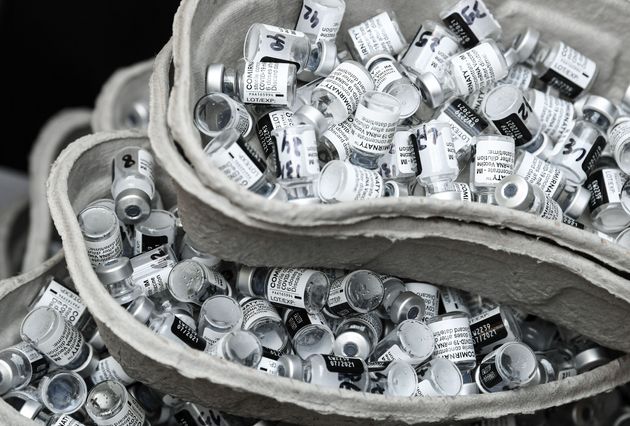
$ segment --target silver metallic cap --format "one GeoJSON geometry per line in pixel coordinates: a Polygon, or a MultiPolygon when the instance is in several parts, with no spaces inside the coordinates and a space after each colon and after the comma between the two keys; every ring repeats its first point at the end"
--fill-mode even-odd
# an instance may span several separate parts
{"type": "Polygon", "coordinates": [[[463,383],[460,391],[457,395],[474,395],[479,394],[479,389],[476,383],[472,382],[473,383],[463,383]]]}
{"type": "Polygon", "coordinates": [[[390,320],[397,324],[405,320],[410,319],[422,320],[425,313],[425,306],[424,299],[411,291],[404,291],[395,299],[390,308],[389,312],[390,320]]]}
{"type": "Polygon", "coordinates": [[[95,355],[93,347],[89,344],[85,344],[89,349],[89,354],[85,361],[82,365],[75,369],[70,370],[78,374],[82,377],[85,378],[91,375],[95,371],[98,366],[100,359],[97,355],[95,355]]]}
{"type": "Polygon", "coordinates": [[[134,188],[130,188],[121,191],[115,200],[115,213],[122,222],[126,224],[135,224],[143,221],[151,214],[151,199],[144,191],[134,188]]]}
{"type": "Polygon", "coordinates": [[[9,364],[4,360],[0,360],[0,395],[4,394],[13,388],[14,374],[13,370],[9,364]]]}
{"type": "Polygon", "coordinates": [[[314,71],[315,74],[321,76],[326,76],[330,74],[334,69],[338,63],[337,54],[337,49],[336,44],[332,41],[320,41],[316,44],[320,49],[320,59],[319,63],[317,67],[314,71]]]}
{"type": "Polygon", "coordinates": [[[141,296],[137,298],[127,306],[127,310],[135,319],[144,324],[146,324],[155,308],[155,304],[152,300],[145,296],[141,296]]]}
{"type": "Polygon", "coordinates": [[[278,367],[278,372],[281,377],[286,377],[302,381],[303,360],[297,355],[287,355],[285,354],[278,359],[279,369],[278,367]]]}
{"type": "Polygon", "coordinates": [[[608,119],[610,125],[613,123],[619,114],[618,110],[614,103],[607,99],[603,97],[594,95],[589,95],[585,100],[585,102],[582,108],[583,112],[584,113],[588,111],[594,111],[599,113],[608,119]]]}
{"type": "Polygon", "coordinates": [[[516,52],[518,56],[520,62],[526,61],[534,52],[540,38],[540,32],[535,29],[529,27],[523,32],[518,34],[513,41],[512,46],[516,52]]]}
{"type": "Polygon", "coordinates": [[[293,116],[293,120],[300,124],[309,124],[313,126],[316,132],[317,139],[328,129],[329,123],[325,116],[317,109],[315,107],[308,105],[304,105],[297,110],[293,116]]]}
{"type": "Polygon", "coordinates": [[[506,61],[507,67],[510,68],[520,61],[519,56],[515,49],[511,48],[508,48],[504,53],[504,57],[506,61]]]}
{"type": "Polygon", "coordinates": [[[440,83],[440,82],[433,73],[427,72],[419,76],[416,82],[418,84],[420,92],[425,103],[429,105],[432,108],[436,108],[444,102],[444,92],[440,83]]]}
{"type": "Polygon", "coordinates": [[[353,330],[348,330],[338,335],[335,340],[333,347],[333,351],[335,355],[345,357],[356,357],[366,359],[369,355],[372,349],[370,340],[369,340],[368,336],[353,330]]]}
{"type": "Polygon", "coordinates": [[[524,178],[516,175],[512,175],[503,179],[496,188],[495,193],[495,197],[498,205],[512,209],[523,210],[528,210],[533,203],[535,198],[534,192],[530,190],[530,186],[524,178]]]}
{"type": "Polygon", "coordinates": [[[254,296],[251,289],[251,284],[254,272],[256,268],[251,267],[242,265],[239,269],[237,275],[236,282],[237,288],[240,293],[247,296],[254,296]]]}
{"type": "Polygon", "coordinates": [[[498,205],[497,202],[495,195],[495,192],[488,192],[484,193],[476,194],[475,197],[476,202],[484,204],[498,205]]]}
{"type": "Polygon", "coordinates": [[[106,345],[100,333],[101,332],[97,330],[92,337],[88,342],[94,349],[97,353],[101,352],[105,349],[106,345]]]}
{"type": "Polygon", "coordinates": [[[568,216],[576,219],[580,217],[587,207],[589,203],[591,195],[590,191],[585,188],[581,186],[577,186],[573,192],[567,197],[566,196],[565,202],[561,207],[564,213],[568,216]]]}
{"type": "Polygon", "coordinates": [[[583,351],[575,355],[575,363],[577,371],[580,374],[584,372],[589,371],[604,364],[609,363],[610,359],[604,348],[599,347],[595,347],[583,351]]]}
{"type": "Polygon", "coordinates": [[[211,93],[216,92],[223,93],[223,82],[225,70],[225,66],[222,64],[211,64],[207,67],[206,74],[206,93],[211,93]]]}
{"type": "Polygon", "coordinates": [[[107,285],[119,282],[125,280],[133,274],[133,268],[128,257],[120,257],[118,258],[112,259],[105,262],[98,266],[95,271],[99,279],[103,285],[107,285]]]}

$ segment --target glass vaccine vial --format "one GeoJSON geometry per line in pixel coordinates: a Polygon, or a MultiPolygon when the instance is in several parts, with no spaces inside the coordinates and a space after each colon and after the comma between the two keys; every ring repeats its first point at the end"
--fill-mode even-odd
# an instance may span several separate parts
{"type": "Polygon", "coordinates": [[[218,357],[247,367],[254,368],[258,366],[263,355],[263,347],[258,337],[252,332],[245,330],[236,330],[226,334],[218,340],[216,344],[211,347],[209,353],[218,357]]]}
{"type": "Polygon", "coordinates": [[[420,319],[428,324],[428,320],[438,315],[440,302],[440,291],[439,287],[428,283],[418,282],[408,282],[404,284],[407,291],[411,291],[423,299],[425,307],[423,317],[420,319]]]}
{"type": "Polygon", "coordinates": [[[243,312],[237,300],[231,297],[224,295],[215,295],[206,299],[201,307],[199,314],[198,335],[202,337],[210,346],[214,345],[221,338],[230,332],[241,329],[243,321],[243,312]]]}
{"type": "Polygon", "coordinates": [[[215,295],[224,295],[229,293],[229,283],[221,274],[194,260],[182,260],[173,267],[168,277],[168,282],[167,286],[170,293],[177,301],[201,306],[206,299],[215,295]]]}
{"type": "Polygon", "coordinates": [[[325,316],[321,313],[311,314],[302,309],[288,308],[284,314],[284,323],[290,337],[293,349],[297,355],[304,359],[313,354],[332,354],[335,340],[335,336],[332,331],[325,316]]]}
{"type": "Polygon", "coordinates": [[[206,74],[206,89],[207,93],[219,92],[235,98],[246,104],[256,104],[285,106],[293,104],[296,92],[297,82],[295,65],[287,63],[265,62],[249,62],[240,58],[236,68],[227,68],[222,64],[212,64],[207,67],[206,74]]]}
{"type": "Polygon", "coordinates": [[[460,46],[455,35],[448,30],[443,26],[433,21],[428,20],[423,22],[409,46],[400,56],[400,64],[406,68],[409,72],[417,76],[427,72],[431,72],[439,79],[443,78],[447,61],[452,56],[460,50],[460,46]]]}
{"type": "Polygon", "coordinates": [[[309,35],[314,36],[316,41],[328,41],[335,42],[345,11],[346,5],[344,0],[303,0],[303,5],[295,29],[309,35]]]}
{"type": "Polygon", "coordinates": [[[237,281],[237,286],[240,293],[246,296],[261,297],[279,306],[305,309],[308,313],[313,314],[321,312],[327,301],[330,284],[327,276],[320,271],[302,268],[266,268],[262,267],[254,268],[242,266],[239,271],[237,281]]]}
{"type": "Polygon", "coordinates": [[[334,281],[330,286],[325,313],[330,316],[338,318],[358,314],[362,314],[370,312],[376,309],[381,303],[383,296],[383,283],[380,276],[372,271],[364,270],[358,270],[352,272],[345,276],[334,281]]]}
{"type": "Polygon", "coordinates": [[[367,365],[370,372],[370,387],[369,392],[375,394],[382,394],[392,396],[410,397],[415,394],[418,382],[418,378],[414,367],[406,362],[401,360],[397,360],[390,362],[371,362],[367,365]]]}
{"type": "Polygon", "coordinates": [[[323,203],[334,203],[358,200],[381,198],[387,195],[387,189],[384,181],[381,175],[376,171],[367,169],[339,160],[333,160],[328,163],[322,168],[317,185],[319,193],[319,196],[323,203]]]}
{"type": "Polygon", "coordinates": [[[172,269],[177,262],[177,258],[173,250],[170,245],[166,244],[133,257],[130,260],[133,271],[132,280],[135,285],[141,288],[143,292],[146,296],[153,296],[167,290],[168,277],[172,269]]]}
{"type": "Polygon", "coordinates": [[[222,93],[215,92],[206,95],[199,99],[194,109],[194,123],[199,132],[209,140],[216,137],[223,131],[227,129],[234,129],[245,137],[248,137],[251,132],[253,124],[253,119],[243,104],[222,93]]]}
{"type": "Polygon", "coordinates": [[[351,152],[350,141],[352,137],[352,124],[354,120],[354,115],[350,114],[346,120],[338,124],[332,125],[329,129],[324,132],[318,140],[318,154],[320,161],[320,168],[324,164],[334,160],[346,161],[350,156],[351,152]]]}
{"type": "Polygon", "coordinates": [[[475,46],[483,40],[487,39],[500,40],[502,33],[502,29],[499,23],[482,0],[461,0],[440,13],[440,17],[449,30],[453,32],[458,38],[460,43],[464,48],[468,49],[475,46]]]}
{"type": "Polygon", "coordinates": [[[242,328],[255,334],[260,340],[262,345],[270,349],[281,351],[285,349],[288,343],[289,337],[288,333],[280,316],[272,304],[264,298],[250,297],[244,297],[239,301],[243,314],[243,321],[242,328]]]}
{"type": "Polygon", "coordinates": [[[191,324],[188,324],[172,312],[163,312],[159,313],[154,311],[147,320],[149,329],[155,333],[169,340],[201,351],[205,350],[207,345],[203,339],[199,337],[195,329],[191,324]]]}
{"type": "Polygon", "coordinates": [[[113,180],[111,190],[112,196],[115,201],[115,213],[124,224],[136,224],[146,219],[151,211],[151,201],[155,193],[155,188],[153,172],[154,166],[153,156],[146,150],[136,147],[126,147],[116,153],[113,162],[113,180]]]}
{"type": "Polygon", "coordinates": [[[524,92],[532,108],[535,115],[539,118],[542,131],[554,142],[558,143],[564,140],[569,134],[577,116],[575,108],[572,103],[536,89],[530,88],[524,92]]]}
{"type": "Polygon", "coordinates": [[[420,108],[421,97],[419,92],[410,79],[406,77],[406,73],[402,66],[396,61],[394,57],[388,54],[381,53],[376,54],[369,58],[365,64],[366,68],[370,73],[373,79],[376,91],[386,93],[396,98],[400,104],[400,119],[405,119],[413,115],[420,108]]]}
{"type": "Polygon", "coordinates": [[[84,379],[76,373],[68,371],[58,371],[42,378],[38,386],[39,395],[43,404],[48,410],[54,414],[71,414],[76,412],[81,409],[86,401],[88,393],[87,386],[84,379]]]}
{"type": "Polygon", "coordinates": [[[432,355],[435,347],[433,334],[429,327],[424,323],[416,320],[405,320],[396,326],[396,328],[384,337],[377,345],[371,355],[371,358],[380,361],[384,361],[403,360],[413,365],[418,365],[429,359],[432,355]]]}
{"type": "Polygon", "coordinates": [[[207,268],[212,269],[218,268],[222,260],[217,257],[203,251],[196,247],[188,235],[184,234],[179,245],[179,260],[192,260],[206,266],[207,268]]]}
{"type": "Polygon", "coordinates": [[[522,177],[517,175],[512,175],[503,179],[496,188],[495,193],[496,202],[499,206],[522,211],[533,214],[542,218],[562,222],[563,217],[563,213],[559,205],[550,196],[546,194],[537,186],[530,183],[522,177]]]}
{"type": "Polygon", "coordinates": [[[95,271],[100,281],[110,294],[119,304],[123,305],[128,303],[143,293],[141,289],[133,284],[132,276],[134,271],[129,258],[125,257],[119,257],[105,262],[98,266],[95,271]]]}
{"type": "Polygon", "coordinates": [[[451,182],[456,179],[459,174],[459,168],[457,160],[455,148],[451,136],[451,129],[449,123],[442,123],[435,121],[431,121],[412,129],[411,138],[416,157],[417,169],[417,180],[419,184],[423,186],[430,192],[435,185],[440,183],[451,182]]]}
{"type": "Polygon", "coordinates": [[[116,381],[107,380],[101,383],[92,388],[88,395],[85,407],[88,414],[92,421],[98,425],[128,425],[149,426],[149,422],[146,418],[146,414],[137,401],[129,393],[123,384],[116,381]]]}
{"type": "MultiPolygon", "coordinates": [[[[503,85],[511,85],[525,92],[537,83],[530,68],[521,64],[513,64],[510,68],[507,76],[500,80],[495,84],[487,88],[469,95],[466,99],[467,102],[475,112],[482,113],[483,104],[489,92],[496,87],[503,85]]],[[[513,58],[513,51],[509,51],[513,58]]]]}
{"type": "Polygon", "coordinates": [[[45,357],[31,345],[25,342],[0,350],[0,396],[10,391],[23,389],[33,382],[35,382],[48,372],[49,368],[49,363],[45,357]]]}
{"type": "Polygon", "coordinates": [[[339,324],[335,331],[336,336],[333,349],[335,355],[347,357],[358,357],[367,360],[370,355],[376,346],[383,332],[382,321],[373,313],[368,313],[346,318],[339,324]]]}
{"type": "Polygon", "coordinates": [[[600,164],[589,176],[585,185],[591,194],[589,203],[591,222],[593,227],[597,230],[606,233],[614,233],[619,232],[630,226],[630,214],[623,208],[622,201],[622,192],[625,184],[628,180],[628,176],[624,172],[617,168],[612,159],[607,163],[601,164],[602,157],[600,164]]]}
{"type": "Polygon", "coordinates": [[[425,300],[414,292],[408,290],[403,282],[397,278],[393,277],[383,277],[384,292],[383,299],[376,312],[379,317],[384,319],[388,319],[394,323],[397,324],[407,319],[415,319],[422,320],[425,316],[425,300]]]}
{"type": "Polygon", "coordinates": [[[403,51],[407,45],[406,40],[399,26],[395,13],[390,10],[386,10],[354,27],[350,28],[347,32],[346,44],[353,57],[358,61],[364,63],[371,56],[378,53],[386,53],[392,55],[396,55],[403,51]]]}
{"type": "Polygon", "coordinates": [[[278,374],[282,377],[289,377],[295,379],[329,388],[344,389],[355,391],[364,392],[368,390],[370,382],[368,367],[364,360],[357,358],[342,357],[324,354],[313,354],[303,361],[298,357],[287,355],[281,357],[279,361],[278,374]]]}
{"type": "Polygon", "coordinates": [[[479,355],[487,354],[505,343],[521,341],[521,331],[519,326],[511,309],[504,306],[498,306],[489,310],[486,310],[470,319],[470,327],[474,342],[475,352],[479,355]]]}
{"type": "Polygon", "coordinates": [[[111,356],[107,356],[99,361],[98,367],[96,369],[89,377],[87,382],[90,387],[107,380],[114,380],[118,381],[124,385],[128,386],[136,382],[136,380],[129,376],[118,361],[111,356]]]}
{"type": "Polygon", "coordinates": [[[521,388],[533,384],[536,374],[538,366],[537,360],[533,351],[525,344],[518,342],[509,342],[502,345],[497,349],[485,356],[479,365],[475,373],[475,380],[481,392],[486,393],[498,392],[503,390],[521,388]]]}
{"type": "Polygon", "coordinates": [[[144,252],[152,250],[166,244],[171,246],[175,243],[176,233],[177,232],[176,219],[171,212],[164,210],[153,209],[147,219],[135,225],[134,251],[134,255],[138,255],[144,252]]]}
{"type": "Polygon", "coordinates": [[[123,247],[121,233],[118,218],[114,211],[107,207],[101,206],[93,206],[87,207],[79,213],[78,220],[83,236],[87,251],[92,267],[95,267],[108,260],[121,257],[123,247]]]}
{"type": "Polygon", "coordinates": [[[394,134],[391,146],[388,152],[378,160],[378,171],[384,179],[391,180],[403,184],[409,184],[414,181],[417,171],[417,163],[411,138],[412,131],[408,128],[398,127],[394,134]]]}
{"type": "Polygon", "coordinates": [[[266,157],[270,157],[273,153],[275,149],[275,142],[272,137],[272,132],[275,130],[287,127],[293,127],[297,125],[293,118],[293,113],[290,109],[282,108],[274,108],[269,111],[264,113],[257,119],[255,127],[256,134],[266,157]]]}
{"type": "Polygon", "coordinates": [[[417,387],[414,396],[418,397],[429,396],[454,396],[459,394],[463,385],[463,381],[462,374],[457,365],[448,359],[437,356],[416,368],[418,380],[417,387]]]}
{"type": "Polygon", "coordinates": [[[426,322],[433,334],[435,341],[435,349],[434,356],[448,359],[454,363],[460,370],[469,371],[473,369],[476,365],[476,357],[473,340],[470,328],[470,315],[460,312],[453,312],[433,317],[426,322]]]}
{"type": "Polygon", "coordinates": [[[613,157],[619,168],[622,171],[626,174],[630,174],[630,119],[620,117],[609,130],[608,135],[608,143],[612,152],[613,157]]]}
{"type": "Polygon", "coordinates": [[[495,193],[495,189],[501,181],[506,177],[513,174],[515,147],[514,141],[511,136],[493,135],[484,135],[473,138],[473,143],[475,146],[475,154],[470,168],[471,172],[470,182],[471,188],[479,202],[490,204],[496,204],[495,193]]]}

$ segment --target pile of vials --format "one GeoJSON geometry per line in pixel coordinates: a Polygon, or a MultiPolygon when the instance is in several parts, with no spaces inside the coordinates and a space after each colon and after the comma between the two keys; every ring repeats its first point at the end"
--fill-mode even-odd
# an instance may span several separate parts
{"type": "Polygon", "coordinates": [[[493,204],[530,213],[597,233],[603,238],[630,247],[630,183],[630,89],[618,105],[604,97],[588,94],[598,75],[597,63],[564,42],[549,39],[534,28],[526,27],[512,40],[503,39],[501,26],[482,0],[463,0],[442,11],[436,21],[424,21],[411,41],[406,40],[392,10],[374,11],[374,16],[338,35],[345,10],[344,0],[305,0],[294,30],[255,22],[246,34],[242,59],[236,65],[215,63],[209,54],[206,76],[206,95],[197,101],[193,118],[202,138],[208,161],[237,183],[264,197],[300,204],[336,203],[387,197],[423,196],[440,199],[493,204]]]}

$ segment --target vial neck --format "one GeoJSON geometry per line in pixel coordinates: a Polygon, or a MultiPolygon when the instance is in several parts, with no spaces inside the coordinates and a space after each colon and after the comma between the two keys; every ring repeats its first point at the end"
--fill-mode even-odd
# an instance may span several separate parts
{"type": "Polygon", "coordinates": [[[236,94],[237,89],[237,84],[236,82],[237,78],[236,74],[236,70],[232,68],[229,68],[225,70],[223,78],[223,83],[222,92],[226,94],[231,96],[236,94]]]}
{"type": "Polygon", "coordinates": [[[311,45],[311,47],[309,55],[305,69],[311,72],[315,72],[320,65],[322,57],[321,54],[322,54],[321,49],[321,45],[315,44],[316,45],[311,45]]]}
{"type": "Polygon", "coordinates": [[[583,120],[588,122],[594,125],[599,129],[603,131],[607,130],[611,122],[605,116],[598,112],[593,110],[586,110],[583,114],[583,120]]]}

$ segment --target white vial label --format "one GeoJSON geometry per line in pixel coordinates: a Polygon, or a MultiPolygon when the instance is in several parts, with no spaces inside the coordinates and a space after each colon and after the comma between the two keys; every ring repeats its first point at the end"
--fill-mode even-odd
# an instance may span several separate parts
{"type": "Polygon", "coordinates": [[[414,70],[419,73],[432,72],[439,80],[443,77],[448,59],[456,53],[459,49],[459,44],[449,36],[443,27],[439,25],[432,31],[428,30],[424,27],[420,27],[419,31],[400,61],[404,65],[414,70]]]}
{"type": "Polygon", "coordinates": [[[449,287],[444,287],[440,289],[440,298],[443,306],[446,313],[455,312],[463,312],[470,315],[470,311],[464,300],[460,291],[456,289],[449,287]]]}
{"type": "Polygon", "coordinates": [[[143,426],[145,421],[146,414],[140,405],[131,395],[127,394],[127,404],[124,404],[119,413],[108,419],[98,419],[99,426],[143,426]]]}
{"type": "Polygon", "coordinates": [[[318,88],[324,90],[330,95],[335,98],[344,105],[348,114],[352,114],[356,110],[362,95],[368,91],[372,90],[374,86],[372,79],[368,73],[358,65],[351,62],[344,62],[334,69],[335,70],[322,81],[318,88]]]}
{"type": "Polygon", "coordinates": [[[136,286],[140,286],[146,296],[150,296],[166,290],[169,274],[176,262],[162,246],[150,252],[147,252],[140,256],[131,258],[131,263],[134,270],[132,277],[132,281],[136,286]],[[147,258],[152,259],[147,264],[143,263],[147,258]],[[151,256],[146,257],[147,253],[151,256]]]}
{"type": "Polygon", "coordinates": [[[384,60],[371,67],[369,71],[374,81],[375,90],[383,93],[390,84],[403,78],[403,75],[398,70],[392,61],[388,60],[384,60]]]}
{"type": "Polygon", "coordinates": [[[263,352],[262,357],[257,367],[257,370],[262,371],[269,374],[276,375],[278,374],[278,367],[279,365],[278,360],[283,354],[279,351],[270,349],[263,346],[263,352]]]}
{"type": "Polygon", "coordinates": [[[302,10],[296,26],[296,30],[301,31],[307,34],[311,34],[316,36],[316,41],[335,41],[344,13],[345,7],[338,8],[336,7],[326,7],[313,0],[304,0],[302,10]]]}
{"type": "Polygon", "coordinates": [[[244,81],[243,87],[242,100],[245,103],[277,105],[287,105],[288,101],[288,86],[289,74],[291,69],[290,64],[269,62],[247,62],[244,69],[242,77],[244,81]]]}
{"type": "Polygon", "coordinates": [[[91,263],[92,267],[98,266],[108,260],[122,256],[122,241],[119,227],[117,226],[112,235],[102,240],[96,241],[84,241],[87,248],[87,253],[91,263]]]}
{"type": "Polygon", "coordinates": [[[241,139],[237,142],[232,144],[228,149],[220,148],[209,157],[212,164],[221,170],[228,178],[241,185],[249,189],[261,179],[265,170],[264,162],[254,154],[252,150],[247,147],[243,146],[246,142],[241,139]]]}
{"type": "Polygon", "coordinates": [[[560,207],[556,201],[555,201],[549,196],[545,194],[544,199],[540,201],[542,201],[543,205],[540,215],[541,218],[558,221],[562,221],[563,213],[560,207]]]}
{"type": "Polygon", "coordinates": [[[152,182],[154,178],[153,172],[154,168],[154,160],[152,155],[147,151],[141,148],[138,152],[138,172],[149,178],[152,182]]]}
{"type": "Polygon", "coordinates": [[[320,171],[317,144],[315,133],[312,129],[307,131],[295,132],[291,129],[282,129],[282,140],[276,142],[276,170],[278,179],[288,180],[299,179],[318,175],[320,171]]]}
{"type": "Polygon", "coordinates": [[[268,157],[274,152],[274,143],[271,134],[272,131],[280,128],[296,126],[293,119],[293,112],[287,109],[282,109],[280,110],[272,111],[265,115],[257,122],[256,131],[265,155],[268,157]]]}
{"type": "Polygon", "coordinates": [[[405,40],[402,39],[393,22],[387,12],[383,12],[378,15],[348,30],[350,38],[359,56],[359,60],[363,62],[374,53],[388,53],[392,55],[400,53],[406,46],[405,40]]]}
{"type": "Polygon", "coordinates": [[[203,330],[202,335],[203,339],[208,343],[207,347],[208,349],[216,344],[221,338],[227,334],[226,332],[218,332],[206,326],[203,330]]]}
{"type": "Polygon", "coordinates": [[[618,169],[601,169],[590,175],[585,186],[591,193],[589,204],[591,211],[592,211],[603,205],[611,203],[620,203],[622,188],[628,177],[625,173],[618,169]]]}
{"type": "Polygon", "coordinates": [[[351,153],[351,144],[350,140],[352,137],[352,124],[354,120],[354,116],[351,114],[346,120],[338,124],[329,127],[322,137],[328,140],[334,147],[339,157],[339,160],[344,161],[348,159],[351,153]]]}
{"type": "Polygon", "coordinates": [[[379,172],[384,179],[397,178],[403,176],[415,176],[417,169],[417,164],[413,145],[410,138],[412,131],[407,130],[403,131],[397,131],[394,135],[391,147],[388,153],[379,159],[379,172]]]}
{"type": "Polygon", "coordinates": [[[497,85],[510,85],[515,86],[521,90],[525,90],[530,87],[533,79],[534,78],[532,70],[526,66],[518,64],[515,64],[509,71],[506,77],[499,81],[497,85]]]}
{"type": "Polygon", "coordinates": [[[567,173],[567,179],[574,183],[582,184],[591,171],[595,166],[606,144],[606,139],[600,135],[592,144],[588,139],[576,138],[570,134],[565,141],[556,145],[554,149],[555,153],[552,159],[553,163],[560,165],[572,171],[574,176],[567,173]]]}
{"type": "Polygon", "coordinates": [[[437,357],[442,357],[450,360],[457,364],[466,363],[475,363],[476,357],[468,317],[461,318],[448,318],[428,324],[429,327],[433,333],[435,341],[435,351],[433,355],[437,357]]]}
{"type": "Polygon", "coordinates": [[[486,6],[481,0],[464,0],[456,3],[452,8],[447,11],[442,19],[447,26],[452,31],[458,36],[463,47],[469,48],[475,45],[481,40],[491,37],[496,37],[500,31],[501,27],[486,6]]]}
{"type": "Polygon", "coordinates": [[[347,201],[369,199],[379,198],[383,196],[384,190],[384,183],[383,179],[377,172],[360,167],[345,163],[347,171],[345,183],[337,192],[333,200],[336,201],[347,201]]]}
{"type": "Polygon", "coordinates": [[[543,190],[546,195],[553,197],[564,178],[562,171],[549,163],[540,159],[527,151],[522,151],[522,160],[520,166],[515,170],[515,174],[521,176],[530,183],[537,186],[543,190]]]}
{"type": "Polygon", "coordinates": [[[514,162],[514,152],[515,148],[514,143],[510,141],[494,140],[482,140],[477,142],[474,166],[474,184],[477,186],[494,186],[499,183],[502,179],[512,174],[514,162]]]}
{"type": "Polygon", "coordinates": [[[96,384],[108,380],[116,380],[127,386],[135,382],[135,380],[127,375],[120,364],[111,356],[100,360],[96,370],[90,377],[93,383],[96,384]]]}
{"type": "Polygon", "coordinates": [[[412,282],[405,284],[406,289],[414,293],[422,298],[425,304],[425,314],[422,320],[425,321],[436,316],[437,316],[439,308],[439,288],[427,283],[420,283],[412,282]]]}
{"type": "Polygon", "coordinates": [[[616,125],[610,130],[609,135],[608,142],[613,152],[614,153],[618,146],[627,142],[630,138],[630,120],[628,121],[624,121],[616,125]]]}
{"type": "Polygon", "coordinates": [[[247,330],[251,328],[255,322],[262,318],[275,319],[281,322],[281,319],[277,312],[269,302],[263,299],[251,298],[245,298],[241,301],[241,305],[243,313],[243,329],[247,330]]]}
{"type": "Polygon", "coordinates": [[[307,36],[302,32],[270,25],[262,25],[262,30],[259,35],[258,48],[253,58],[247,58],[253,62],[264,63],[275,62],[294,63],[299,70],[300,64],[295,61],[295,52],[302,48],[303,41],[307,36]]]}
{"type": "Polygon", "coordinates": [[[564,95],[570,98],[574,98],[587,88],[595,76],[597,64],[581,53],[562,42],[558,42],[558,47],[556,55],[551,59],[551,63],[546,63],[550,68],[539,78],[549,85],[558,89],[564,95]]]}
{"type": "Polygon", "coordinates": [[[575,110],[573,104],[554,96],[549,95],[537,90],[532,90],[533,98],[531,103],[535,114],[540,120],[541,126],[541,130],[547,134],[551,139],[557,142],[565,139],[570,132],[574,122],[575,110]]]}
{"type": "Polygon", "coordinates": [[[51,425],[52,426],[84,426],[84,424],[65,414],[61,414],[51,425]]]}
{"type": "Polygon", "coordinates": [[[422,380],[417,384],[415,393],[414,393],[413,397],[434,396],[439,396],[439,393],[435,389],[432,384],[429,380],[422,380]]]}
{"type": "Polygon", "coordinates": [[[84,340],[79,331],[70,324],[64,320],[62,326],[58,327],[49,338],[44,341],[40,341],[36,346],[38,350],[50,358],[53,362],[62,367],[71,363],[77,358],[84,344],[84,340]]]}
{"type": "Polygon", "coordinates": [[[356,111],[352,128],[353,137],[351,139],[352,146],[360,151],[372,154],[381,155],[387,152],[390,148],[399,118],[399,114],[394,114],[381,111],[374,111],[365,106],[360,104],[356,111]]]}
{"type": "Polygon", "coordinates": [[[415,139],[414,143],[417,156],[417,175],[421,178],[427,178],[447,175],[454,180],[459,172],[455,147],[451,137],[450,128],[433,126],[430,122],[419,126],[414,133],[415,139]]]}
{"type": "Polygon", "coordinates": [[[504,60],[490,43],[482,43],[477,46],[469,50],[456,55],[451,58],[451,64],[452,74],[458,93],[465,96],[490,86],[506,76],[508,70],[504,60]]]}
{"type": "Polygon", "coordinates": [[[60,313],[67,321],[76,326],[83,317],[86,308],[83,304],[79,296],[62,285],[53,280],[49,284],[44,293],[37,303],[34,305],[33,309],[41,307],[49,307],[60,313]]]}
{"type": "Polygon", "coordinates": [[[327,311],[334,315],[342,317],[355,313],[357,313],[348,302],[345,286],[345,279],[337,279],[331,283],[327,304],[327,311]]]}
{"type": "Polygon", "coordinates": [[[396,344],[394,344],[378,358],[378,361],[383,362],[387,361],[402,360],[409,360],[412,358],[396,344]]]}
{"type": "Polygon", "coordinates": [[[305,308],[305,289],[315,271],[301,268],[273,268],[270,273],[268,278],[266,292],[267,298],[270,302],[292,307],[305,308]]]}

